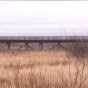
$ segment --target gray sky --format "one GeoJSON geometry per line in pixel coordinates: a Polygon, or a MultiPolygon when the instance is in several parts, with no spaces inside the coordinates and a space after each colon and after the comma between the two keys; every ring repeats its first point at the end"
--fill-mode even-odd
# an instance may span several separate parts
{"type": "Polygon", "coordinates": [[[58,1],[48,1],[50,2],[44,1],[29,1],[31,2],[24,1],[20,2],[22,1],[0,1],[0,36],[6,36],[10,35],[13,36],[17,35],[21,36],[22,35],[28,36],[32,35],[43,36],[49,35],[47,36],[56,36],[56,35],[60,36],[62,35],[67,36],[71,35],[72,37],[73,35],[80,36],[78,35],[84,36],[88,36],[88,2],[84,1],[58,1]]]}

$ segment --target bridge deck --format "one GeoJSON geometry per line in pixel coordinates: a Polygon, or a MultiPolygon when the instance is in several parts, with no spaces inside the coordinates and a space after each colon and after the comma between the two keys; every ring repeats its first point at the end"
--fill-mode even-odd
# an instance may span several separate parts
{"type": "Polygon", "coordinates": [[[27,41],[34,42],[58,42],[56,41],[61,42],[71,42],[84,41],[88,41],[88,36],[0,36],[0,42],[10,41],[15,42],[23,42],[27,41]]]}

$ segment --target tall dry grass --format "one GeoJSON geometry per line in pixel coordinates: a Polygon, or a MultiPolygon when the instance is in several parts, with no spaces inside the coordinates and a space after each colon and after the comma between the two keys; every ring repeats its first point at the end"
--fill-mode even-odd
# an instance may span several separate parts
{"type": "MultiPolygon", "coordinates": [[[[88,68],[88,60],[87,59],[80,59],[80,61],[79,60],[77,60],[77,57],[80,58],[80,57],[77,56],[77,57],[75,57],[73,55],[67,54],[67,52],[63,50],[57,51],[57,50],[56,51],[20,51],[20,52],[18,52],[16,51],[16,52],[9,51],[7,52],[7,51],[2,51],[0,52],[0,88],[88,88],[88,69],[87,68],[88,68]]],[[[74,51],[74,49],[72,49],[72,52],[75,52],[74,55],[76,52],[74,51]]],[[[84,58],[84,57],[81,57],[81,58],[84,58]]],[[[79,54],[78,51],[77,52],[79,54]]]]}
{"type": "Polygon", "coordinates": [[[0,88],[87,88],[88,86],[88,72],[87,68],[88,66],[85,64],[81,64],[80,66],[76,65],[78,66],[70,65],[69,64],[65,66],[52,66],[54,67],[48,66],[40,66],[42,67],[38,66],[34,67],[24,68],[19,67],[19,64],[18,67],[14,68],[10,69],[12,68],[8,68],[8,73],[4,73],[6,72],[4,67],[3,70],[4,68],[2,76],[0,78],[0,88]]]}

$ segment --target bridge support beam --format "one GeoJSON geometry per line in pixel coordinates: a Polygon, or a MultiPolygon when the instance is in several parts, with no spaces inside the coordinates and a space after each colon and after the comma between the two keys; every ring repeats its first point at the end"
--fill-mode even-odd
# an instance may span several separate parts
{"type": "Polygon", "coordinates": [[[40,42],[40,49],[43,50],[43,42],[40,42]]]}
{"type": "Polygon", "coordinates": [[[30,49],[33,50],[33,48],[29,45],[29,41],[26,41],[24,47],[25,45],[26,50],[30,49]]]}
{"type": "Polygon", "coordinates": [[[9,41],[8,40],[7,45],[8,50],[11,50],[11,42],[9,41]]]}

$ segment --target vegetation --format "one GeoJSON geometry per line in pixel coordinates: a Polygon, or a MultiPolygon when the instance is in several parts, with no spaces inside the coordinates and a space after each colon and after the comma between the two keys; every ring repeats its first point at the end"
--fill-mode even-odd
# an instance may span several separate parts
{"type": "MultiPolygon", "coordinates": [[[[78,57],[81,55],[78,52],[76,53],[80,55],[75,57],[71,52],[67,52],[62,49],[63,50],[59,49],[61,50],[41,51],[13,51],[0,51],[0,88],[88,88],[88,63],[87,56],[85,57],[78,57]],[[80,58],[82,59],[79,59],[80,58]]],[[[73,49],[72,52],[74,51],[73,49]]]]}

